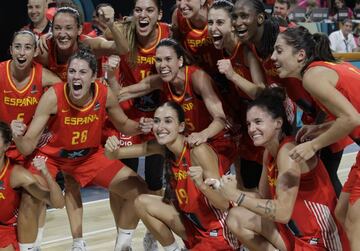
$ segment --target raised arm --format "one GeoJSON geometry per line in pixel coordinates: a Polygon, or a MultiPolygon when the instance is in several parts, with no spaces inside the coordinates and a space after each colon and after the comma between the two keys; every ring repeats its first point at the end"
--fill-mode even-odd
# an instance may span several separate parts
{"type": "Polygon", "coordinates": [[[207,179],[220,179],[219,168],[219,162],[218,158],[216,154],[209,145],[205,144],[201,144],[191,150],[191,160],[193,166],[189,168],[189,173],[195,184],[198,188],[209,200],[212,205],[217,208],[222,210],[226,210],[229,206],[229,201],[220,194],[218,190],[214,189],[207,185],[203,182],[207,179]]]}
{"type": "MultiPolygon", "coordinates": [[[[200,132],[191,134],[197,137],[194,142],[188,141],[192,144],[198,145],[207,141],[207,139],[214,137],[218,133],[225,128],[225,120],[226,120],[221,101],[216,94],[213,88],[213,81],[203,70],[198,70],[191,75],[191,76],[195,93],[201,96],[209,112],[213,119],[207,128],[200,132]]],[[[191,137],[188,139],[191,140],[191,137]]]]}
{"type": "Polygon", "coordinates": [[[40,100],[35,113],[34,117],[31,122],[29,127],[26,132],[26,126],[22,121],[16,120],[11,121],[11,127],[13,134],[13,139],[18,149],[23,155],[27,156],[33,152],[49,119],[52,114],[56,114],[57,110],[57,98],[54,89],[50,88],[47,92],[44,93],[40,100]]]}
{"type": "Polygon", "coordinates": [[[110,159],[119,159],[136,158],[142,156],[147,156],[151,155],[158,154],[164,155],[165,151],[164,147],[159,145],[156,141],[150,141],[140,144],[136,144],[129,146],[124,147],[120,147],[120,143],[119,139],[115,136],[112,136],[107,139],[105,146],[105,155],[110,159]]]}
{"type": "Polygon", "coordinates": [[[329,129],[310,141],[301,144],[296,147],[290,152],[290,156],[297,161],[309,160],[317,151],[343,138],[351,133],[356,127],[360,125],[360,115],[350,102],[335,88],[338,78],[337,72],[324,67],[315,67],[308,70],[303,77],[303,86],[310,94],[330,111],[336,118],[329,128],[329,129]]]}
{"type": "Polygon", "coordinates": [[[232,193],[228,188],[228,181],[226,176],[222,177],[223,184],[223,192],[229,200],[238,203],[238,205],[246,208],[249,210],[273,221],[285,224],[288,223],[291,217],[298,192],[300,182],[301,168],[298,163],[292,160],[288,155],[289,151],[295,146],[289,143],[282,147],[278,154],[277,159],[278,174],[276,182],[276,194],[275,199],[265,199],[255,198],[247,195],[241,191],[232,189],[232,193]]]}
{"type": "Polygon", "coordinates": [[[45,166],[41,167],[43,168],[38,167],[42,175],[46,182],[48,187],[45,187],[38,182],[30,172],[26,169],[19,165],[15,166],[12,174],[10,180],[12,187],[16,188],[18,187],[22,187],[29,193],[34,197],[45,202],[49,205],[55,208],[63,208],[65,204],[65,200],[60,187],[56,182],[51,176],[48,171],[45,164],[40,164],[45,166]]]}

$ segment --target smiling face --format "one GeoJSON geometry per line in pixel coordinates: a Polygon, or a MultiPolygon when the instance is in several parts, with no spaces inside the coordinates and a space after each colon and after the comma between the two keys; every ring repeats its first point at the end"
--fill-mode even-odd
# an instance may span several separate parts
{"type": "Polygon", "coordinates": [[[145,37],[149,36],[154,30],[155,32],[157,22],[160,21],[161,17],[160,11],[154,0],[137,0],[133,11],[133,15],[136,26],[136,31],[138,36],[145,37]]]}
{"type": "Polygon", "coordinates": [[[27,9],[28,15],[31,20],[34,24],[37,24],[40,23],[45,17],[46,19],[45,15],[47,8],[46,0],[28,0],[27,9]]]}
{"type": "Polygon", "coordinates": [[[77,42],[77,38],[81,33],[82,32],[81,27],[79,27],[75,19],[71,14],[67,13],[59,13],[54,17],[53,26],[53,36],[55,40],[57,47],[61,50],[68,50],[72,49],[77,42]]]}
{"type": "Polygon", "coordinates": [[[156,137],[157,141],[160,145],[165,145],[173,143],[177,139],[178,135],[184,131],[185,127],[185,123],[183,122],[180,123],[178,117],[177,113],[173,107],[167,106],[161,106],[155,111],[154,118],[153,133],[156,137]]]}
{"type": "Polygon", "coordinates": [[[75,58],[70,62],[68,69],[67,77],[70,91],[69,95],[74,102],[80,103],[89,99],[90,96],[92,95],[90,89],[92,82],[95,80],[96,74],[90,67],[88,62],[86,60],[75,58]]]}
{"type": "Polygon", "coordinates": [[[257,14],[254,8],[248,2],[244,0],[245,1],[237,1],[234,7],[232,15],[232,25],[234,26],[236,34],[237,34],[241,41],[246,42],[253,42],[258,31],[258,27],[263,23],[264,19],[264,14],[257,14]]]}
{"type": "Polygon", "coordinates": [[[271,57],[275,64],[278,74],[280,78],[293,77],[299,77],[301,74],[301,70],[304,65],[305,55],[304,49],[294,53],[294,49],[289,45],[286,42],[282,35],[280,34],[277,39],[274,46],[274,51],[271,57]]]}
{"type": "Polygon", "coordinates": [[[226,43],[226,42],[230,40],[232,35],[232,26],[230,14],[225,10],[223,9],[217,9],[211,8],[208,14],[208,32],[211,39],[212,37],[213,43],[216,49],[223,49],[226,43]]]}
{"type": "Polygon", "coordinates": [[[155,62],[155,66],[157,71],[164,82],[169,82],[173,81],[176,77],[179,71],[179,69],[183,64],[183,59],[182,57],[178,58],[178,56],[173,48],[169,46],[159,46],[156,51],[155,62]]]}
{"type": "Polygon", "coordinates": [[[282,17],[280,18],[286,19],[289,11],[287,3],[281,3],[277,1],[274,4],[274,11],[273,16],[275,16],[282,17]]]}
{"type": "Polygon", "coordinates": [[[199,12],[204,1],[205,0],[177,0],[177,6],[180,11],[185,18],[188,19],[195,17],[199,12]]]}
{"type": "Polygon", "coordinates": [[[282,122],[281,118],[274,119],[269,112],[261,107],[257,106],[252,106],[247,112],[247,119],[248,133],[253,142],[255,146],[262,146],[266,147],[267,144],[271,142],[275,139],[277,140],[281,130],[282,122]]]}
{"type": "Polygon", "coordinates": [[[21,33],[17,35],[16,35],[10,47],[10,51],[12,58],[12,64],[16,69],[23,70],[30,68],[32,65],[34,55],[36,50],[34,36],[30,35],[32,34],[21,33]]]}

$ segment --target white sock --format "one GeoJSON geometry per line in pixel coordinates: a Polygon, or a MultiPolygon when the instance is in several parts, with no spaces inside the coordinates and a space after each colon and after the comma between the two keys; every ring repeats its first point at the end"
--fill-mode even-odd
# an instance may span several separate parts
{"type": "Polygon", "coordinates": [[[40,247],[41,245],[41,244],[43,237],[44,227],[40,227],[42,228],[38,228],[38,230],[37,237],[35,242],[34,247],[40,247]]]}
{"type": "Polygon", "coordinates": [[[175,243],[171,243],[173,244],[167,246],[163,246],[163,249],[166,251],[181,251],[181,250],[176,241],[173,242],[175,243]]]}
{"type": "Polygon", "coordinates": [[[120,251],[124,248],[128,247],[132,247],[131,246],[132,237],[134,233],[134,229],[126,229],[118,228],[118,233],[116,241],[115,250],[116,251],[120,251]]]}
{"type": "Polygon", "coordinates": [[[73,240],[73,243],[77,243],[81,244],[85,243],[85,242],[82,237],[78,238],[74,238],[73,240]]]}
{"type": "Polygon", "coordinates": [[[34,249],[34,243],[19,243],[19,245],[20,251],[33,251],[34,249]]]}

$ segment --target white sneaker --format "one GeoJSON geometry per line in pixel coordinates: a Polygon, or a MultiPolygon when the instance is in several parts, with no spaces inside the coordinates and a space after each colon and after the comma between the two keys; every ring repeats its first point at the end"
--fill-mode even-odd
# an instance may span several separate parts
{"type": "Polygon", "coordinates": [[[153,236],[151,232],[148,231],[147,230],[143,239],[143,245],[144,251],[159,251],[157,241],[154,236],[153,236]]]}
{"type": "Polygon", "coordinates": [[[77,242],[73,242],[73,244],[71,250],[72,251],[87,251],[86,246],[86,245],[85,241],[75,241],[77,242]]]}

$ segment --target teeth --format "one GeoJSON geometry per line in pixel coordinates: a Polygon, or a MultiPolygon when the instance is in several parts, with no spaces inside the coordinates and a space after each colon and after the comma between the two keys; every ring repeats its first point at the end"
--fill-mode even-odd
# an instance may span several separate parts
{"type": "Polygon", "coordinates": [[[141,24],[148,24],[149,22],[150,21],[142,20],[138,22],[141,24]]]}
{"type": "Polygon", "coordinates": [[[168,70],[161,70],[161,74],[167,74],[171,72],[168,70]]]}

